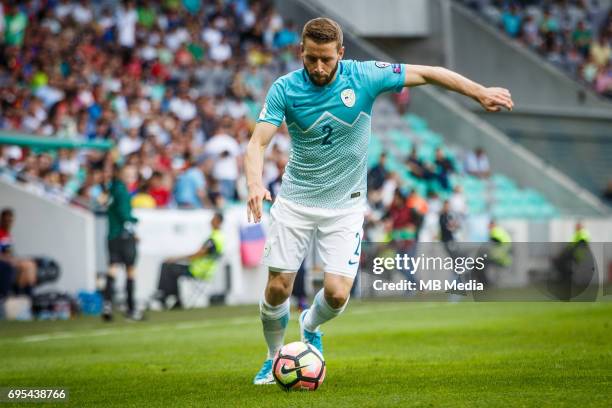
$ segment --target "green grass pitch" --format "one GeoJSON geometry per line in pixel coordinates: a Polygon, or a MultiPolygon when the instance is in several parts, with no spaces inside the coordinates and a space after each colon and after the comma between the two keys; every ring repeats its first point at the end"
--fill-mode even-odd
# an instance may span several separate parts
{"type": "MultiPolygon", "coordinates": [[[[128,323],[121,318],[111,324],[104,324],[96,318],[84,318],[63,322],[0,322],[0,387],[65,387],[70,393],[69,403],[47,404],[42,406],[167,407],[193,406],[234,407],[379,407],[384,406],[465,407],[532,406],[543,407],[612,406],[612,303],[381,303],[352,301],[344,315],[324,326],[324,343],[328,372],[325,382],[317,392],[285,393],[276,386],[255,386],[250,383],[263,360],[265,349],[256,307],[221,307],[180,312],[150,313],[148,322],[128,323]]],[[[287,342],[299,339],[295,311],[288,329],[287,342]]]]}

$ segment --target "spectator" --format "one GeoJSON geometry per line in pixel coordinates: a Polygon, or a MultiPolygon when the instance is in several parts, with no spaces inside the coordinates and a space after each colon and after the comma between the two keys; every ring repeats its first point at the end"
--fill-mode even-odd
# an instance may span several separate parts
{"type": "Polygon", "coordinates": [[[148,192],[155,201],[156,207],[160,208],[164,208],[168,206],[170,199],[171,193],[169,188],[165,185],[163,176],[161,172],[155,171],[152,175],[149,182],[149,187],[148,192]]]}
{"type": "Polygon", "coordinates": [[[590,55],[593,61],[597,66],[601,67],[606,65],[610,60],[612,54],[612,50],[609,43],[608,39],[604,35],[600,35],[598,39],[591,44],[590,51],[590,55]]]}
{"type": "Polygon", "coordinates": [[[449,204],[449,211],[453,214],[460,223],[467,217],[468,209],[465,195],[464,195],[462,186],[458,185],[453,189],[453,192],[448,200],[449,204]]]}
{"type": "Polygon", "coordinates": [[[398,174],[394,172],[389,172],[386,176],[385,180],[381,189],[380,190],[382,204],[386,209],[392,204],[394,197],[395,193],[400,186],[400,178],[398,174]]]}
{"type": "Polygon", "coordinates": [[[549,9],[544,9],[542,21],[540,27],[540,31],[545,35],[549,33],[554,34],[560,31],[560,23],[556,16],[551,13],[549,9]]]}
{"type": "Polygon", "coordinates": [[[413,211],[414,217],[414,221],[416,228],[416,240],[418,241],[419,232],[423,224],[424,219],[428,211],[428,204],[426,200],[422,197],[414,189],[410,191],[406,201],[407,207],[413,211]]]}
{"type": "Polygon", "coordinates": [[[473,152],[469,152],[466,158],[465,165],[465,172],[475,177],[482,178],[488,178],[490,175],[490,167],[488,158],[483,148],[477,147],[473,152]]]}
{"type": "Polygon", "coordinates": [[[206,191],[206,182],[204,174],[207,164],[206,158],[202,157],[196,162],[190,162],[187,168],[177,177],[174,193],[176,202],[179,208],[200,208],[210,206],[206,191]]]}
{"type": "Polygon", "coordinates": [[[127,137],[122,137],[119,142],[118,147],[119,151],[122,156],[127,156],[138,151],[142,145],[142,141],[139,136],[137,127],[131,127],[127,133],[127,137]]]}
{"type": "Polygon", "coordinates": [[[138,14],[135,8],[134,1],[128,0],[124,7],[119,8],[117,15],[118,39],[121,46],[128,49],[134,48],[136,37],[136,25],[138,21],[138,14]]]}
{"type": "Polygon", "coordinates": [[[188,122],[192,120],[196,117],[197,112],[196,107],[192,100],[190,99],[186,89],[184,88],[179,91],[178,95],[171,99],[169,106],[169,111],[174,114],[177,118],[183,122],[188,122]]]}
{"type": "Polygon", "coordinates": [[[210,280],[215,272],[220,258],[223,255],[225,238],[221,228],[223,221],[223,216],[219,213],[215,213],[211,221],[211,227],[212,231],[209,238],[203,243],[199,250],[192,254],[184,256],[169,258],[164,261],[161,268],[157,294],[154,297],[165,307],[174,308],[182,306],[178,291],[178,279],[183,276],[204,280],[210,280]]]}
{"type": "Polygon", "coordinates": [[[527,15],[523,24],[522,29],[522,41],[533,49],[536,49],[540,46],[541,42],[540,34],[538,25],[533,16],[527,15]]]}
{"type": "Polygon", "coordinates": [[[368,182],[368,189],[374,191],[381,189],[384,183],[386,176],[388,172],[385,167],[387,158],[386,153],[382,153],[379,158],[377,165],[370,169],[367,176],[368,182]]]}
{"type": "Polygon", "coordinates": [[[435,153],[435,158],[434,162],[435,168],[435,175],[443,190],[450,190],[450,185],[449,176],[455,171],[454,166],[452,162],[449,158],[445,156],[441,148],[436,148],[435,153]]]}
{"type": "Polygon", "coordinates": [[[412,174],[417,178],[422,179],[426,179],[428,175],[428,171],[420,158],[419,158],[416,146],[413,146],[409,155],[407,159],[406,158],[406,163],[412,174]]]}
{"type": "Polygon", "coordinates": [[[216,62],[221,63],[228,61],[232,56],[232,49],[227,38],[223,37],[220,43],[211,45],[210,52],[210,59],[216,62]]]}
{"type": "Polygon", "coordinates": [[[612,97],[612,64],[608,63],[605,67],[601,67],[596,78],[596,91],[603,95],[612,97]]]}
{"type": "Polygon", "coordinates": [[[145,179],[141,179],[137,190],[131,199],[132,208],[152,209],[156,207],[156,202],[154,198],[149,194],[149,184],[145,179]]]}
{"type": "MultiPolygon", "coordinates": [[[[448,200],[444,202],[439,217],[440,237],[440,241],[446,244],[450,243],[455,241],[454,232],[458,229],[459,225],[458,221],[453,214],[450,208],[450,204],[448,200]]],[[[453,252],[447,247],[449,254],[453,252]]]]}
{"type": "Polygon", "coordinates": [[[589,52],[589,48],[592,41],[592,33],[590,29],[588,29],[584,21],[582,19],[576,27],[572,34],[572,40],[574,44],[577,48],[583,57],[587,57],[589,52]]]}
{"type": "Polygon", "coordinates": [[[509,36],[515,38],[519,35],[521,27],[522,18],[519,14],[516,6],[513,3],[507,10],[502,13],[502,22],[504,29],[509,36]]]}
{"type": "Polygon", "coordinates": [[[28,24],[28,19],[26,14],[19,10],[17,3],[11,2],[7,2],[8,6],[4,18],[4,26],[5,30],[4,35],[4,41],[7,46],[21,47],[23,45],[25,36],[26,28],[28,24]]]}
{"type": "Polygon", "coordinates": [[[277,170],[277,175],[268,185],[268,191],[270,191],[272,201],[274,201],[279,193],[282,182],[282,178],[284,173],[287,162],[287,159],[279,158],[275,163],[277,170]]]}
{"type": "MultiPolygon", "coordinates": [[[[34,288],[37,281],[37,265],[33,259],[17,257],[14,253],[13,248],[14,243],[11,232],[15,218],[13,209],[5,208],[0,213],[0,263],[2,263],[2,273],[9,275],[14,274],[14,278],[10,276],[4,277],[3,281],[7,281],[10,284],[14,284],[14,289],[17,294],[24,294],[32,298],[34,288]]],[[[8,286],[4,283],[3,286],[8,286]]],[[[5,293],[7,288],[4,288],[5,293]]]]}
{"type": "Polygon", "coordinates": [[[400,189],[396,189],[393,195],[393,199],[386,213],[383,217],[384,219],[388,220],[386,228],[392,240],[397,243],[399,242],[408,241],[413,242],[416,238],[419,215],[414,207],[408,207],[406,197],[402,194],[400,189]]]}

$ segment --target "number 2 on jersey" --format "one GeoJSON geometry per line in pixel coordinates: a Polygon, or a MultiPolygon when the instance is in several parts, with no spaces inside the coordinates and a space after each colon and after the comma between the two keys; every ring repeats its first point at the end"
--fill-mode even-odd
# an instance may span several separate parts
{"type": "Polygon", "coordinates": [[[322,145],[330,145],[332,144],[331,137],[333,130],[333,128],[329,125],[324,125],[322,129],[325,133],[325,137],[323,138],[322,145]]]}

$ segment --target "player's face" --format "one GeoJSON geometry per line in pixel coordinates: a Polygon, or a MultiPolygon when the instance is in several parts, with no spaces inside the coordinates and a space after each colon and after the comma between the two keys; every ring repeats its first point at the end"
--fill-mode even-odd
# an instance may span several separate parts
{"type": "Polygon", "coordinates": [[[318,44],[307,38],[302,45],[302,55],[304,67],[313,83],[319,86],[323,86],[328,84],[333,80],[337,70],[339,61],[342,59],[344,52],[344,46],[338,50],[337,43],[333,42],[322,44],[318,44]]]}

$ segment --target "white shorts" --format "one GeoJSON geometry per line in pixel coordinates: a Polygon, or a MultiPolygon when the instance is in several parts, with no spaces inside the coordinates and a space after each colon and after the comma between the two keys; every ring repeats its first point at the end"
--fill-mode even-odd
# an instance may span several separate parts
{"type": "Polygon", "coordinates": [[[364,211],[362,207],[353,209],[335,209],[315,208],[303,206],[278,197],[270,211],[271,219],[264,251],[263,264],[269,267],[272,271],[287,272],[296,272],[302,263],[313,239],[316,255],[322,262],[324,272],[355,278],[359,265],[363,232],[364,211]]]}

